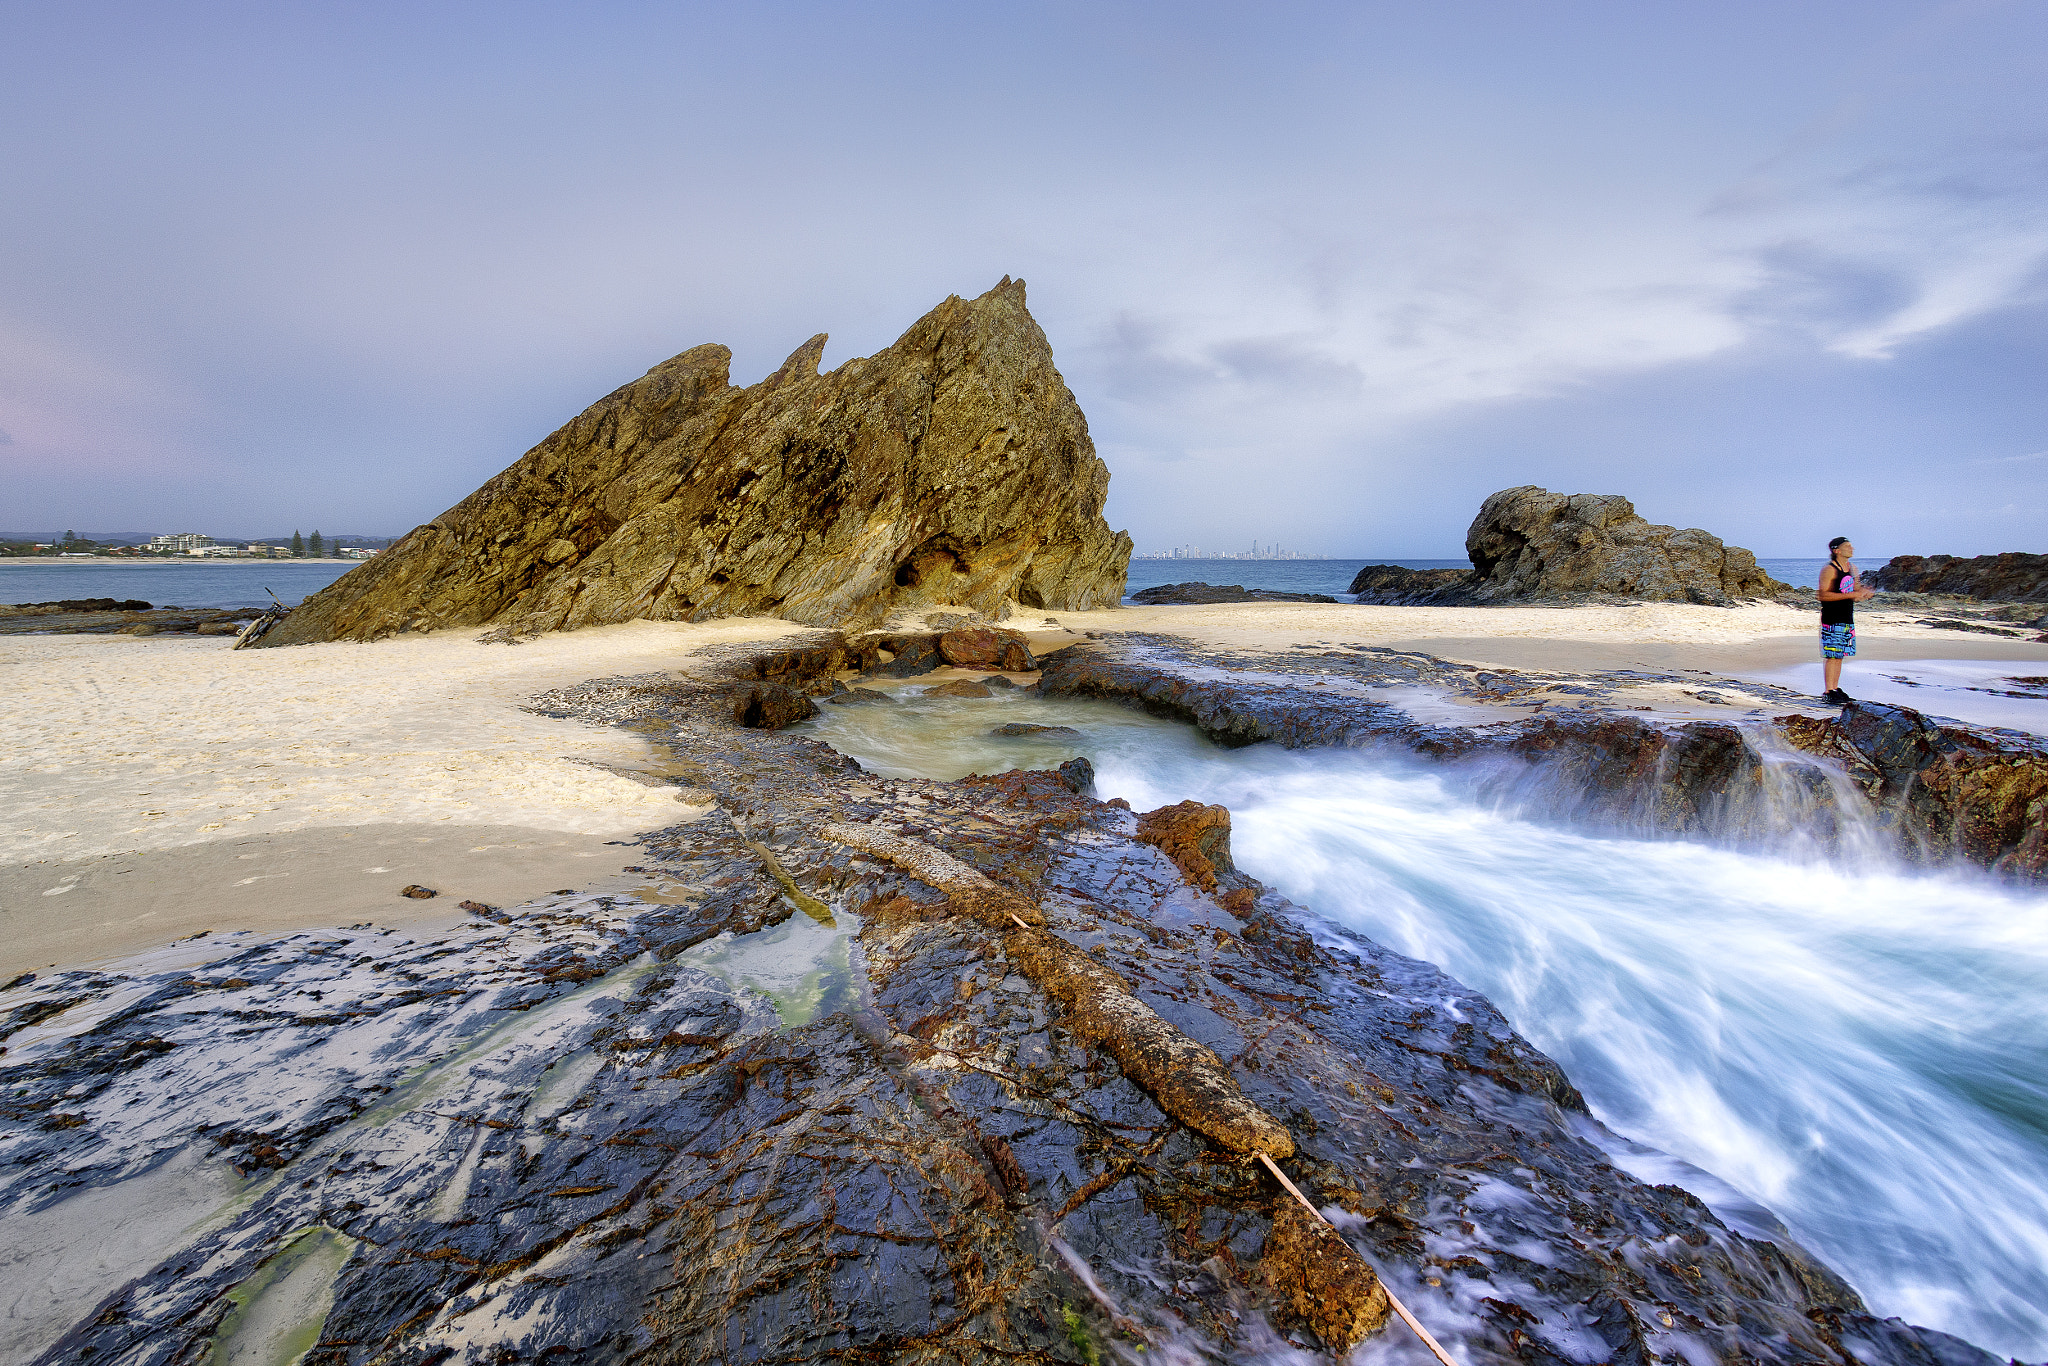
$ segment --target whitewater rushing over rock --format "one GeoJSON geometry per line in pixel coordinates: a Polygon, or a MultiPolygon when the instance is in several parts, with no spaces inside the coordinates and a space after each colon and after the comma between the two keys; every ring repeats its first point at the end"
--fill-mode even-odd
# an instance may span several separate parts
{"type": "MultiPolygon", "coordinates": [[[[1641,1180],[1685,1186],[1749,1238],[1795,1237],[1846,1276],[1877,1312],[1929,1324],[2030,1361],[2048,1349],[2048,1103],[2036,1072],[2048,1035],[2036,1003],[2048,996],[2048,896],[1953,869],[1930,873],[1899,860],[1875,813],[1843,802],[1848,827],[1812,840],[1816,796],[1804,782],[1766,783],[1756,826],[1781,832],[1765,847],[1564,825],[1552,776],[1487,764],[1446,770],[1383,752],[1216,747],[1181,725],[1101,703],[1019,699],[971,704],[913,697],[898,709],[831,709],[806,728],[884,774],[947,776],[1014,763],[1042,766],[1087,753],[1100,791],[1141,809],[1188,798],[1229,808],[1237,866],[1359,935],[1436,964],[1483,992],[1566,1069],[1602,1123],[1585,1134],[1641,1180]],[[1078,736],[1030,743],[988,736],[990,720],[1067,724],[1078,736]]],[[[1753,739],[1773,752],[1772,732],[1758,726],[1753,739]]]]}

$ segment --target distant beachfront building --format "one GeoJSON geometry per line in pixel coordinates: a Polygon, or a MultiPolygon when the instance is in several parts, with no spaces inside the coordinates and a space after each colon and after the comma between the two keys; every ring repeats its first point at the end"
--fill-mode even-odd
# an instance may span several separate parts
{"type": "Polygon", "coordinates": [[[155,536],[149,545],[152,551],[186,554],[215,545],[214,538],[198,533],[177,533],[155,536]]]}
{"type": "Polygon", "coordinates": [[[355,560],[366,560],[373,557],[378,553],[376,549],[360,547],[343,547],[339,553],[344,558],[355,560]]]}

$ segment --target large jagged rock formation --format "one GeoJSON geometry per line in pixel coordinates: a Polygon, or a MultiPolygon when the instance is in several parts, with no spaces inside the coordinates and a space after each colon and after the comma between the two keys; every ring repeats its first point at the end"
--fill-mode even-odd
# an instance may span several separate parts
{"type": "Polygon", "coordinates": [[[807,341],[771,377],[743,390],[727,382],[731,351],[715,343],[690,349],[598,402],[454,508],[312,598],[260,641],[264,647],[486,624],[520,635],[630,620],[770,615],[818,625],[872,625],[896,610],[948,603],[997,612],[1005,602],[1070,611],[1118,603],[1132,543],[1102,520],[1109,472],[1094,452],[1083,413],[1055,367],[1049,342],[1026,308],[1024,283],[1008,279],[971,302],[950,296],[886,350],[819,375],[824,334],[807,341]]]}
{"type": "Polygon", "coordinates": [[[1521,486],[1496,492],[1485,501],[1467,532],[1466,548],[1473,570],[1453,579],[1443,570],[1416,571],[1376,565],[1361,571],[1351,589],[1362,601],[1388,603],[1474,604],[1607,598],[1728,605],[1734,600],[1792,591],[1760,570],[1754,554],[1699,529],[1682,529],[1646,522],[1623,495],[1560,494],[1532,486],[1521,486]]]}
{"type": "Polygon", "coordinates": [[[2007,553],[1966,558],[1946,555],[1895,557],[1869,577],[1871,585],[1882,590],[1963,596],[1989,600],[2048,601],[2048,554],[2007,553]]]}

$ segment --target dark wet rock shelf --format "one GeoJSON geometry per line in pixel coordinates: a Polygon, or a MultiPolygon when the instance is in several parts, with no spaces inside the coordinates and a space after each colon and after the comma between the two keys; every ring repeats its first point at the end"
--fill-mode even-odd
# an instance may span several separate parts
{"type": "MultiPolygon", "coordinates": [[[[11,1216],[141,1201],[199,1170],[220,1174],[198,1233],[127,1236],[127,1269],[81,1296],[39,1361],[194,1362],[260,1321],[318,1338],[308,1361],[820,1362],[854,1359],[1002,1363],[1272,1357],[1351,1331],[1344,1317],[1302,1307],[1302,1235],[1281,1192],[1245,1154],[1271,1151],[1409,1302],[1437,1320],[1464,1362],[1628,1360],[1990,1364],[1961,1341],[1867,1314],[1854,1292],[1783,1237],[1746,1237],[1677,1187],[1644,1185],[1608,1163],[1577,1091],[1483,999],[1433,967],[1340,931],[1242,874],[1228,856],[1229,813],[1192,802],[1139,816],[1051,773],[1010,773],[949,783],[878,778],[814,741],[734,723],[733,695],[766,679],[801,696],[847,647],[825,640],[763,657],[730,651],[730,680],[604,679],[535,700],[552,713],[663,731],[679,759],[676,781],[716,796],[711,815],[645,836],[640,866],[663,897],[553,897],[426,943],[354,930],[247,946],[193,970],[56,972],[0,997],[9,1051],[0,1058],[0,1196],[11,1216]],[[732,984],[703,953],[794,928],[843,939],[845,971],[814,1017],[732,984]],[[334,1252],[329,1313],[304,1291],[242,1316],[229,1292],[264,1299],[307,1235],[334,1252]]],[[[1046,674],[1141,682],[1108,660],[1062,653],[1046,674]]],[[[1189,708],[1260,727],[1264,702],[1209,694],[1189,708]]],[[[1337,733],[1332,710],[1301,718],[1296,737],[1337,733]]]]}
{"type": "Polygon", "coordinates": [[[1212,585],[1205,582],[1189,582],[1154,586],[1131,594],[1129,600],[1138,605],[1194,605],[1251,602],[1285,602],[1336,603],[1338,599],[1328,594],[1287,592],[1279,590],[1246,589],[1240,585],[1212,585]]]}
{"type": "Polygon", "coordinates": [[[33,634],[232,635],[260,614],[254,609],[192,609],[170,606],[155,608],[141,600],[117,600],[101,598],[0,606],[0,636],[33,634]]]}

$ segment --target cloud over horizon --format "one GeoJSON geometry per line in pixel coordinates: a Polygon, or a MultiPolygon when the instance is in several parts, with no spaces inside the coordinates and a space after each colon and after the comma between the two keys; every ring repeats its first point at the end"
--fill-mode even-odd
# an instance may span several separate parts
{"type": "Polygon", "coordinates": [[[1848,518],[1873,552],[2015,550],[2042,502],[2023,457],[2048,441],[2037,369],[2048,339],[2047,11],[2014,3],[1731,5],[1695,12],[1596,3],[1549,11],[1481,2],[1455,8],[1281,6],[1255,21],[1234,9],[1058,6],[992,17],[926,5],[750,11],[624,5],[583,16],[515,4],[481,27],[453,7],[372,5],[346,15],[100,6],[30,17],[0,62],[0,168],[16,191],[0,207],[0,419],[15,522],[311,525],[394,532],[436,515],[597,397],[691,344],[725,341],[746,384],[817,330],[832,332],[827,365],[883,347],[940,298],[1021,276],[1113,472],[1110,518],[1147,546],[1277,541],[1338,554],[1454,554],[1480,497],[1517,482],[1628,493],[1647,514],[1783,554],[1848,518]]]}

